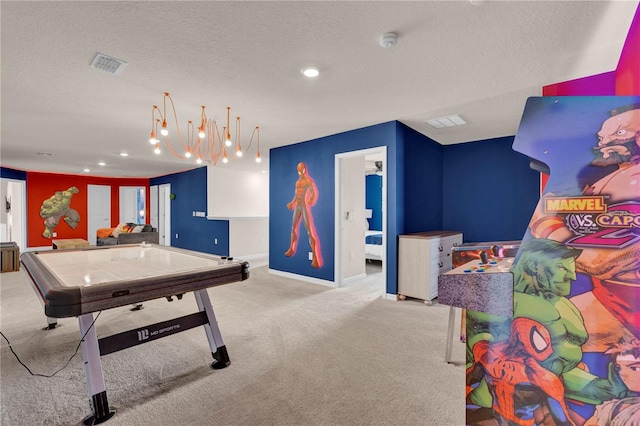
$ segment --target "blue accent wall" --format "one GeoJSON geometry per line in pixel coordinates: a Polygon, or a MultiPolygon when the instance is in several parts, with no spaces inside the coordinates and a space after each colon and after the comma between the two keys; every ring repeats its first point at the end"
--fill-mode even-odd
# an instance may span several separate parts
{"type": "Polygon", "coordinates": [[[4,167],[0,167],[0,177],[2,178],[18,180],[22,180],[26,181],[26,171],[17,170],[4,167]]]}
{"type": "Polygon", "coordinates": [[[372,209],[372,217],[368,219],[369,225],[369,230],[373,230],[382,231],[382,176],[380,175],[374,174],[365,176],[365,189],[366,187],[365,203],[366,209],[372,209]]]}
{"type": "Polygon", "coordinates": [[[270,229],[269,265],[271,269],[330,281],[334,281],[335,177],[335,155],[342,153],[383,146],[387,146],[387,161],[386,167],[388,188],[387,195],[387,293],[397,293],[397,240],[400,233],[440,229],[442,222],[442,149],[440,145],[399,122],[389,122],[297,144],[275,148],[270,151],[270,229]],[[285,205],[293,199],[298,162],[305,162],[309,175],[315,180],[320,197],[311,211],[322,250],[323,268],[312,268],[307,254],[310,250],[304,227],[300,224],[297,254],[291,257],[283,256],[289,247],[293,214],[285,205]]]}
{"type": "MultiPolygon", "coordinates": [[[[277,270],[332,281],[334,280],[335,172],[335,154],[377,147],[386,146],[389,165],[387,177],[395,175],[395,144],[396,122],[390,122],[338,134],[306,142],[270,149],[270,184],[269,259],[269,268],[277,270]],[[312,268],[307,254],[310,250],[305,228],[300,224],[297,254],[291,257],[284,256],[284,252],[289,249],[292,223],[292,211],[287,209],[287,204],[294,198],[295,184],[298,178],[297,165],[300,161],[306,164],[309,176],[315,180],[319,195],[317,202],[311,209],[324,263],[321,268],[312,268]]],[[[387,231],[390,235],[394,232],[395,228],[387,231]]]]}
{"type": "Polygon", "coordinates": [[[402,208],[401,223],[399,229],[399,234],[404,234],[442,229],[443,183],[442,179],[443,167],[443,149],[441,145],[408,127],[400,124],[399,129],[399,140],[403,145],[403,153],[398,170],[402,177],[403,186],[402,199],[402,208]]]}
{"type": "Polygon", "coordinates": [[[224,256],[229,256],[229,222],[225,220],[209,220],[203,217],[193,217],[193,211],[207,211],[207,167],[201,167],[193,170],[149,179],[151,185],[171,184],[171,193],[176,195],[176,199],[171,202],[171,246],[224,256]],[[216,237],[219,244],[213,244],[216,237]],[[174,238],[177,233],[179,238],[174,238]]]}
{"type": "Polygon", "coordinates": [[[443,228],[462,231],[466,242],[475,242],[521,240],[524,235],[539,198],[540,174],[529,167],[529,158],[511,149],[515,137],[505,137],[475,142],[443,146],[443,162],[446,166],[443,170],[443,228]]]}

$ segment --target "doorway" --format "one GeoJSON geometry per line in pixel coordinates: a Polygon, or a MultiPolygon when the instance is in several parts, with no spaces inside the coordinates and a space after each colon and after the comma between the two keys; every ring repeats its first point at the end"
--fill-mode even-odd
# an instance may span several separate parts
{"type": "Polygon", "coordinates": [[[1,178],[1,184],[3,199],[3,204],[0,216],[0,241],[7,242],[15,242],[18,246],[21,252],[26,250],[27,246],[26,231],[27,222],[26,217],[26,181],[5,178],[1,178]]]}
{"type": "Polygon", "coordinates": [[[88,218],[87,223],[88,228],[87,232],[89,243],[93,246],[97,244],[97,230],[101,228],[111,228],[111,187],[107,185],[93,185],[89,184],[87,187],[88,218]]]}
{"type": "Polygon", "coordinates": [[[146,192],[144,187],[128,186],[121,186],[119,190],[119,223],[131,223],[142,224],[146,223],[146,208],[145,204],[146,196],[146,192]]]}
{"type": "Polygon", "coordinates": [[[366,259],[365,246],[365,238],[368,221],[366,209],[360,207],[365,205],[365,174],[367,158],[373,158],[386,165],[387,147],[379,147],[339,154],[335,155],[335,249],[335,268],[334,279],[336,287],[342,287],[353,282],[369,281],[374,278],[376,288],[384,295],[387,287],[386,278],[386,264],[385,260],[387,239],[387,184],[386,167],[380,167],[379,172],[382,178],[381,201],[381,231],[380,258],[375,265],[368,265],[364,258],[361,273],[355,272],[346,266],[361,251],[366,259]],[[360,225],[362,240],[352,241],[354,229],[360,225]],[[358,167],[359,174],[357,179],[349,167],[358,167]],[[355,204],[350,201],[354,199],[358,199],[355,204]]]}

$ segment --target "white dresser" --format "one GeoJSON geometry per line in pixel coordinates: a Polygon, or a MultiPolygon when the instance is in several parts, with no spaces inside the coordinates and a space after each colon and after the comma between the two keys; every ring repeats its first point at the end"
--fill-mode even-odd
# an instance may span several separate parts
{"type": "Polygon", "coordinates": [[[452,269],[451,248],[462,244],[462,233],[455,231],[446,231],[442,230],[401,235],[399,236],[398,267],[398,299],[402,300],[408,297],[421,299],[428,304],[438,295],[438,275],[452,269]]]}

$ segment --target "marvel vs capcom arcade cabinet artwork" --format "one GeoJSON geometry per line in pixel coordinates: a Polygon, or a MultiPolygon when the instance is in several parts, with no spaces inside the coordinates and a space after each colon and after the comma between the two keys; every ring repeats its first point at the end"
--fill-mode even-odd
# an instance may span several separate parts
{"type": "Polygon", "coordinates": [[[547,97],[529,98],[512,148],[532,158],[533,167],[549,174],[549,179],[509,270],[513,278],[513,315],[509,317],[467,310],[466,420],[468,425],[640,425],[640,97],[547,97]]]}

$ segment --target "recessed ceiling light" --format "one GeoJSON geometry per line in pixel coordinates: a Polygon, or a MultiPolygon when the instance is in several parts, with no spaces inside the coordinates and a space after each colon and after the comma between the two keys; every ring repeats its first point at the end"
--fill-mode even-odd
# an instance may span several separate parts
{"type": "Polygon", "coordinates": [[[90,169],[88,168],[84,168],[83,171],[88,173],[89,171],[90,173],[90,169]]]}
{"type": "Polygon", "coordinates": [[[121,152],[120,155],[120,156],[127,157],[129,154],[125,152],[121,152]]]}
{"type": "Polygon", "coordinates": [[[106,164],[106,163],[102,161],[98,163],[100,166],[105,166],[106,164]]]}
{"type": "Polygon", "coordinates": [[[320,72],[318,68],[314,67],[306,67],[301,69],[301,73],[306,77],[310,78],[314,78],[318,76],[320,72]]]}

